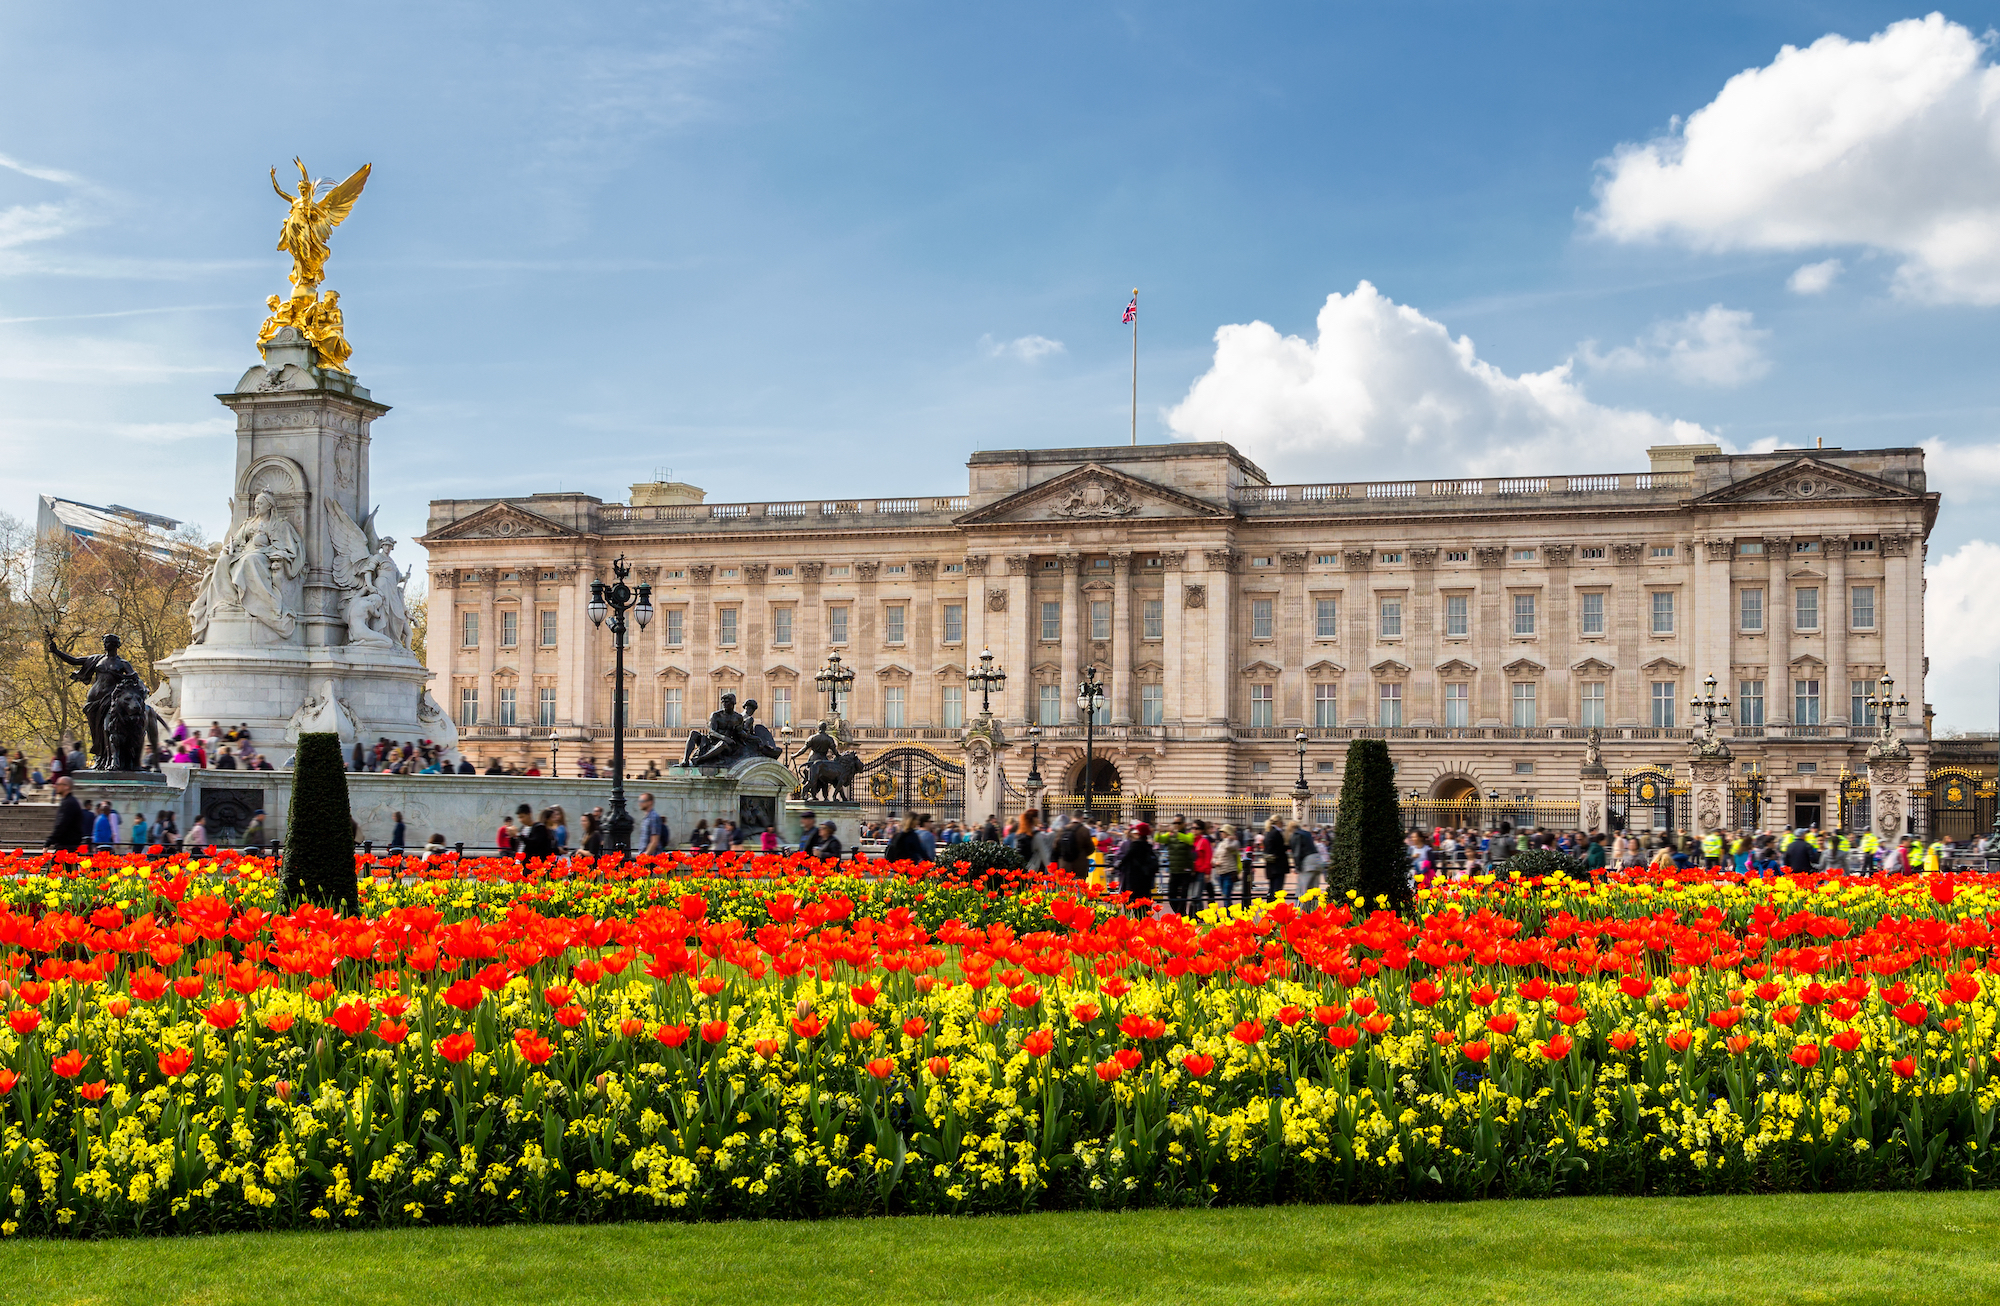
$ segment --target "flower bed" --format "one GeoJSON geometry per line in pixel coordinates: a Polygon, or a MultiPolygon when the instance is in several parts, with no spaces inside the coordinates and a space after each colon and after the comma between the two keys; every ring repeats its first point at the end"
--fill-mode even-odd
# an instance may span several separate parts
{"type": "Polygon", "coordinates": [[[1775,880],[1630,873],[1602,883],[1448,885],[1421,895],[1414,921],[1346,904],[1266,905],[1250,914],[1145,919],[1059,876],[968,877],[930,866],[827,866],[807,858],[673,856],[527,866],[503,860],[364,864],[362,917],[279,908],[271,864],[255,859],[0,857],[0,1232],[65,1234],[1150,1205],[1926,1186],[1987,1186],[1994,1182],[1996,890],[1977,877],[1775,880]]]}

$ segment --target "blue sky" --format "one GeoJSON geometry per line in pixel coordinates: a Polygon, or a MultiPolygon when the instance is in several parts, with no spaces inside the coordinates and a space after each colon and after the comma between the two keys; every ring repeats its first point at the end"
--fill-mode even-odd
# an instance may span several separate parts
{"type": "Polygon", "coordinates": [[[1141,439],[1229,436],[1285,479],[1364,479],[1421,467],[1561,472],[1638,469],[1657,439],[1713,438],[1731,447],[1928,445],[1946,502],[1929,554],[1933,700],[1946,727],[1993,728],[2000,619],[1981,591],[2000,554],[2000,145],[1990,3],[1945,12],[1867,4],[664,5],[350,4],[311,17],[267,5],[0,4],[0,512],[30,516],[37,492],[165,510],[220,530],[233,444],[214,396],[250,364],[262,298],[285,284],[266,170],[300,153],[317,176],[375,164],[367,194],[335,238],[328,286],[342,291],[357,375],[396,410],[377,427],[373,482],[390,530],[416,535],[429,498],[578,488],[612,499],[664,467],[722,499],[958,491],[971,449],[1119,441],[1128,423],[1127,292],[1142,287],[1141,439]],[[1418,431],[1408,415],[1424,403],[1449,415],[1418,431]]]}

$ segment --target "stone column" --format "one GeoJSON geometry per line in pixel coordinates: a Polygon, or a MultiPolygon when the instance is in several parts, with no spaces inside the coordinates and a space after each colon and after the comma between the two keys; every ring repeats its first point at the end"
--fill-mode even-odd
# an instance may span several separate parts
{"type": "Polygon", "coordinates": [[[1792,690],[1789,662],[1791,655],[1790,639],[1794,615],[1787,578],[1791,549],[1791,538],[1771,536],[1763,540],[1767,557],[1766,630],[1768,663],[1765,704],[1767,725],[1779,725],[1791,722],[1792,690]]]}
{"type": "Polygon", "coordinates": [[[1163,599],[1163,646],[1162,650],[1163,716],[1168,723],[1181,723],[1186,717],[1183,687],[1186,671],[1182,636],[1184,609],[1191,605],[1198,607],[1205,599],[1205,591],[1199,588],[1188,590],[1183,571],[1186,556],[1185,551],[1161,551],[1160,557],[1164,576],[1163,599]]]}
{"type": "MultiPolygon", "coordinates": [[[[1408,688],[1411,700],[1405,704],[1405,720],[1407,725],[1434,725],[1442,718],[1436,669],[1442,640],[1441,619],[1435,579],[1435,565],[1438,549],[1425,547],[1407,549],[1406,553],[1412,565],[1412,587],[1405,617],[1411,672],[1408,688]]],[[[1302,571],[1304,555],[1300,555],[1302,571]]]]}
{"type": "MultiPolygon", "coordinates": [[[[687,569],[692,588],[687,633],[690,663],[690,679],[684,697],[684,719],[691,725],[704,722],[717,705],[714,680],[711,673],[715,664],[714,629],[713,564],[690,564],[687,569]]],[[[611,720],[611,707],[608,700],[604,709],[606,724],[611,720]]]]}
{"type": "Polygon", "coordinates": [[[1511,723],[1511,692],[1503,666],[1515,660],[1510,648],[1512,633],[1512,615],[1506,602],[1504,564],[1506,549],[1501,546],[1478,546],[1474,551],[1479,571],[1478,606],[1479,647],[1483,655],[1492,652],[1491,660],[1483,656],[1475,690],[1474,724],[1478,726],[1503,726],[1511,723]]]}
{"type": "Polygon", "coordinates": [[[876,673],[880,665],[882,649],[881,613],[878,580],[880,563],[875,560],[858,560],[853,565],[858,594],[855,611],[851,617],[851,646],[856,679],[853,686],[856,702],[855,719],[881,726],[884,722],[882,683],[876,673]]]}
{"type": "MultiPolygon", "coordinates": [[[[1740,689],[1733,681],[1734,660],[1732,654],[1736,618],[1732,574],[1732,561],[1736,548],[1734,538],[1706,540],[1699,545],[1694,596],[1691,601],[1695,623],[1699,677],[1715,673],[1734,704],[1740,689]]],[[[1740,720],[1740,715],[1732,709],[1732,720],[1740,720]]]]}
{"type": "Polygon", "coordinates": [[[1122,552],[1111,555],[1113,578],[1113,647],[1111,673],[1113,681],[1110,703],[1112,725],[1128,726],[1136,722],[1138,691],[1135,684],[1136,650],[1139,632],[1136,627],[1131,598],[1131,552],[1122,552]]]}
{"type": "Polygon", "coordinates": [[[1005,637],[1005,647],[995,651],[1009,677],[1008,687],[1017,690],[1013,702],[1018,711],[1004,715],[1003,720],[1025,726],[1036,710],[1036,692],[1030,672],[1036,614],[1031,611],[1030,554],[1007,554],[1007,580],[1005,618],[1000,624],[1005,637]]]}
{"type": "MultiPolygon", "coordinates": [[[[628,617],[632,643],[627,652],[626,663],[631,691],[631,706],[627,722],[629,755],[638,741],[630,737],[630,732],[637,727],[653,728],[659,724],[658,678],[661,631],[654,624],[640,631],[635,620],[628,617]]],[[[657,565],[642,565],[633,567],[633,584],[643,583],[657,587],[661,567],[657,565]]],[[[641,744],[650,758],[653,749],[663,749],[657,742],[641,744]]],[[[645,762],[641,759],[634,770],[644,772],[645,762]]],[[[672,758],[662,758],[662,764],[680,759],[676,753],[672,758]]]]}
{"type": "Polygon", "coordinates": [[[1885,531],[1878,544],[1884,560],[1883,592],[1878,603],[1878,626],[1882,631],[1886,673],[1896,678],[1896,694],[1909,697],[1911,724],[1921,723],[1924,699],[1923,586],[1921,551],[1924,546],[1920,537],[1885,531]]]}
{"type": "MultiPolygon", "coordinates": [[[[745,696],[756,699],[761,707],[757,718],[775,731],[771,718],[772,709],[771,688],[764,675],[770,632],[770,606],[767,587],[769,565],[767,561],[744,562],[741,567],[744,596],[739,614],[739,648],[743,661],[745,696]]],[[[649,655],[641,684],[651,673],[652,662],[649,655]]]]}
{"type": "Polygon", "coordinates": [[[1208,609],[1207,687],[1206,718],[1210,725],[1226,726],[1232,717],[1231,696],[1237,660],[1237,648],[1233,578],[1236,556],[1232,550],[1223,548],[1204,550],[1208,609]]]}
{"type": "Polygon", "coordinates": [[[1847,643],[1851,613],[1846,573],[1848,539],[1830,535],[1820,541],[1827,574],[1822,600],[1821,618],[1824,641],[1827,683],[1822,686],[1823,720],[1829,723],[1848,723],[1851,715],[1847,643]]]}
{"type": "Polygon", "coordinates": [[[1275,614],[1278,638],[1276,645],[1281,672],[1277,693],[1281,704],[1279,720],[1287,727],[1296,728],[1306,724],[1310,710],[1306,702],[1305,669],[1308,658],[1312,618],[1306,607],[1304,575],[1309,555],[1303,551],[1284,551],[1279,555],[1282,571],[1281,613],[1275,614]]]}
{"type": "Polygon", "coordinates": [[[802,725],[809,728],[829,717],[827,699],[815,677],[825,663],[829,650],[824,637],[824,606],[821,590],[825,563],[821,561],[800,561],[795,565],[801,594],[795,618],[795,644],[800,660],[799,703],[794,706],[802,725]]]}
{"type": "Polygon", "coordinates": [[[1062,605],[1060,657],[1062,696],[1062,720],[1069,724],[1082,724],[1075,698],[1080,682],[1080,649],[1087,632],[1083,627],[1082,600],[1080,585],[1080,555],[1074,552],[1065,552],[1059,556],[1061,571],[1060,601],[1062,605]]]}
{"type": "Polygon", "coordinates": [[[577,581],[584,570],[573,563],[557,567],[558,599],[558,647],[555,659],[558,725],[570,726],[588,723],[577,704],[576,694],[580,676],[578,661],[591,629],[586,610],[587,589],[577,581]]]}
{"type": "Polygon", "coordinates": [[[1346,723],[1350,727],[1365,727],[1373,722],[1373,706],[1369,697],[1374,691],[1370,667],[1375,660],[1371,655],[1374,645],[1374,598],[1369,582],[1373,557],[1373,545],[1361,545],[1343,549],[1343,561],[1348,580],[1344,595],[1350,633],[1348,648],[1352,663],[1342,679],[1348,695],[1346,723]]]}
{"type": "Polygon", "coordinates": [[[497,700],[495,673],[498,639],[497,610],[496,606],[498,567],[485,567],[473,573],[479,587],[479,610],[480,622],[478,655],[479,725],[489,725],[497,721],[497,700]]]}
{"type": "Polygon", "coordinates": [[[1585,833],[1608,833],[1608,770],[1602,763],[1599,751],[1600,734],[1597,728],[1592,727],[1586,749],[1585,759],[1579,770],[1579,820],[1585,833]]]}
{"type": "Polygon", "coordinates": [[[1543,648],[1548,650],[1542,691],[1546,702],[1542,705],[1543,721],[1552,727],[1573,724],[1579,711],[1572,700],[1571,673],[1567,653],[1574,648],[1577,632],[1571,605],[1570,566],[1573,548],[1572,544],[1559,542],[1539,545],[1540,559],[1545,566],[1547,603],[1541,633],[1543,648]]]}
{"type": "Polygon", "coordinates": [[[935,624],[939,616],[935,580],[938,563],[936,559],[916,559],[909,563],[914,593],[906,637],[913,675],[908,719],[914,724],[943,725],[941,685],[937,675],[937,635],[935,624]]]}
{"type": "MultiPolygon", "coordinates": [[[[965,639],[960,661],[968,674],[976,666],[980,653],[988,648],[990,639],[987,616],[991,599],[988,579],[989,555],[982,553],[967,553],[964,560],[966,582],[965,615],[965,639]]],[[[976,711],[968,689],[966,720],[969,724],[974,718],[976,711]]],[[[995,631],[1004,631],[1004,611],[996,614],[995,631]]],[[[1014,670],[1003,666],[1002,670],[1007,670],[1011,680],[1014,670]]]]}

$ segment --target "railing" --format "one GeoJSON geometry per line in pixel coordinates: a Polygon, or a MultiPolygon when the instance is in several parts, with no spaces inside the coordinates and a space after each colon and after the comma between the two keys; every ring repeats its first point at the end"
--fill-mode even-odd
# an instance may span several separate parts
{"type": "Polygon", "coordinates": [[[903,515],[957,515],[969,509],[969,495],[779,502],[654,505],[642,506],[606,505],[600,510],[602,523],[621,524],[654,522],[681,523],[744,521],[798,522],[815,517],[903,515]]]}
{"type": "Polygon", "coordinates": [[[1691,473],[1647,473],[1566,476],[1253,486],[1238,487],[1234,498],[1238,507],[1320,503],[1335,500],[1355,500],[1497,496],[1547,496],[1692,489],[1693,479],[1691,473]]]}

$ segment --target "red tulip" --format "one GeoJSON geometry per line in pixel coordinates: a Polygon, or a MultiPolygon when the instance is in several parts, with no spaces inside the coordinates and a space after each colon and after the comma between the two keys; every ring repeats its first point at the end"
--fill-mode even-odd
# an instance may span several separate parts
{"type": "Polygon", "coordinates": [[[1470,1041],[1461,1046],[1462,1055],[1468,1060],[1478,1064],[1487,1060],[1491,1053],[1490,1044],[1483,1041],[1470,1041]]]}
{"type": "Polygon", "coordinates": [[[713,997],[725,987],[726,983],[721,977],[711,975],[703,978],[697,983],[697,988],[704,996],[713,997]]]}
{"type": "Polygon", "coordinates": [[[91,1058],[85,1056],[78,1050],[72,1050],[52,1060],[50,1068],[59,1076],[68,1079],[76,1079],[90,1062],[91,1058]]]}
{"type": "Polygon", "coordinates": [[[551,1043],[531,1029],[518,1029],[512,1037],[521,1055],[529,1064],[537,1066],[544,1064],[551,1059],[554,1050],[551,1043]]]}
{"type": "Polygon", "coordinates": [[[9,1013],[8,1018],[10,1027],[15,1034],[24,1036],[38,1029],[43,1019],[39,1011],[27,1008],[17,1008],[9,1013]]]}
{"type": "Polygon", "coordinates": [[[157,1058],[158,1068],[165,1077],[172,1079],[184,1074],[192,1066],[193,1056],[189,1049],[183,1047],[167,1052],[160,1053],[157,1058]]]}
{"type": "Polygon", "coordinates": [[[1326,1041],[1338,1050],[1350,1048],[1359,1040],[1360,1032],[1358,1028],[1348,1025],[1337,1025],[1326,1029],[1326,1041]]]}
{"type": "Polygon", "coordinates": [[[1607,1036],[1607,1043],[1615,1050],[1621,1052],[1629,1051],[1638,1041],[1637,1034],[1629,1030],[1618,1030],[1607,1036]]]}
{"type": "Polygon", "coordinates": [[[1124,1073],[1124,1069],[1115,1059],[1099,1062],[1095,1067],[1095,1073],[1100,1080],[1108,1083],[1117,1079],[1124,1073]]]}
{"type": "Polygon", "coordinates": [[[758,1056],[766,1060],[773,1059],[781,1045],[777,1039],[756,1039],[753,1043],[753,1049],[758,1056]]]}
{"type": "Polygon", "coordinates": [[[289,1031],[295,1021],[293,1013],[281,1010],[268,1012],[265,1016],[263,1022],[266,1029],[273,1033],[282,1034],[289,1031]]]}
{"type": "Polygon", "coordinates": [[[1585,1009],[1580,1006],[1570,1005],[1562,1005],[1557,1007],[1555,1015],[1558,1022],[1566,1026],[1573,1026],[1587,1019],[1588,1014],[1585,1009]]]}
{"type": "Polygon", "coordinates": [[[1096,1020],[1102,1012],[1097,1004],[1089,1002],[1081,1002],[1072,1008],[1072,1016],[1080,1023],[1089,1023],[1096,1020]]]}
{"type": "Polygon", "coordinates": [[[367,1025],[372,1014],[372,1008],[365,1000],[356,999],[351,1002],[335,1008],[329,1017],[333,1024],[345,1034],[351,1037],[359,1034],[367,1025]]]}
{"type": "Polygon", "coordinates": [[[1913,1002],[1895,1009],[1893,1014],[1903,1023],[1910,1026],[1923,1025],[1929,1014],[1927,1007],[1923,1003],[1913,1002]]]}
{"type": "Polygon", "coordinates": [[[1567,1035],[1557,1035],[1542,1045],[1541,1050],[1542,1055],[1548,1060],[1553,1061],[1559,1060],[1568,1055],[1573,1045],[1572,1041],[1567,1035]]]}
{"type": "Polygon", "coordinates": [[[554,1014],[558,1022],[566,1028],[575,1028],[584,1022],[587,1018],[587,1012],[580,1006],[572,1004],[559,1008],[554,1014]]]}
{"type": "Polygon", "coordinates": [[[1731,1055],[1742,1055],[1751,1045],[1753,1041],[1749,1035],[1737,1035],[1729,1038],[1724,1043],[1731,1055]]]}
{"type": "Polygon", "coordinates": [[[1257,1045],[1265,1036],[1265,1028],[1261,1022],[1253,1019],[1238,1022],[1231,1034],[1238,1041],[1247,1045],[1257,1045]]]}
{"type": "Polygon", "coordinates": [[[855,1003],[864,1007],[872,1006],[880,995],[880,990],[870,982],[862,985],[850,988],[850,995],[855,1003]]]}
{"type": "Polygon", "coordinates": [[[1435,1004],[1442,995],[1441,989],[1430,980],[1421,980],[1411,986],[1409,995],[1412,1002],[1421,1007],[1428,1008],[1435,1004]]]}
{"type": "Polygon", "coordinates": [[[669,1048],[679,1048],[687,1041],[691,1032],[690,1026],[683,1024],[661,1024],[655,1030],[653,1036],[658,1042],[669,1048]]]}
{"type": "Polygon", "coordinates": [[[904,1022],[902,1029],[905,1036],[913,1040],[922,1039],[928,1028],[927,1022],[921,1017],[912,1017],[904,1022]]]}
{"type": "Polygon", "coordinates": [[[51,994],[52,986],[46,983],[23,980],[15,991],[22,1001],[31,1006],[40,1006],[51,994]]]}
{"type": "Polygon", "coordinates": [[[1336,1004],[1315,1007],[1314,1018],[1317,1022],[1325,1026],[1331,1026],[1343,1019],[1347,1013],[1347,1007],[1336,1004]]]}
{"type": "Polygon", "coordinates": [[[205,1022],[213,1028],[220,1030],[232,1029],[239,1023],[242,1015],[242,1008],[239,1002],[232,999],[217,1002],[203,1010],[202,1015],[205,1022]]]}
{"type": "Polygon", "coordinates": [[[79,1095],[88,1101],[96,1101],[101,1099],[105,1096],[108,1086],[105,1081],[101,1080],[86,1084],[79,1084],[78,1089],[79,1095]]]}
{"type": "Polygon", "coordinates": [[[201,995],[205,986],[205,979],[199,975],[177,977],[171,984],[177,996],[184,1000],[191,1000],[201,995]]]}
{"type": "Polygon", "coordinates": [[[1742,1014],[1740,1010],[1732,1007],[1727,1009],[1712,1011],[1706,1017],[1707,1023],[1719,1030],[1725,1030],[1734,1026],[1740,1021],[1742,1014]]]}
{"type": "Polygon", "coordinates": [[[866,1041],[872,1038],[878,1027],[874,1022],[865,1019],[852,1022],[849,1027],[850,1036],[856,1041],[866,1041]]]}
{"type": "Polygon", "coordinates": [[[1502,1035],[1511,1035],[1516,1029],[1519,1022],[1519,1014],[1512,1012],[1505,1012],[1488,1018],[1484,1023],[1491,1032],[1502,1035]]]}
{"type": "Polygon", "coordinates": [[[1862,1037],[1861,1032],[1850,1028],[1833,1035],[1828,1040],[1834,1047],[1843,1052],[1852,1052],[1861,1044],[1862,1037]]]}
{"type": "Polygon", "coordinates": [[[637,1036],[644,1031],[644,1021],[635,1017],[627,1017],[620,1021],[619,1028],[621,1036],[629,1039],[637,1036]]]}
{"type": "Polygon", "coordinates": [[[1031,1057],[1040,1058],[1046,1056],[1053,1050],[1054,1040],[1052,1032],[1046,1029],[1041,1029],[1027,1035],[1023,1040],[1022,1047],[1031,1057]]]}
{"type": "Polygon", "coordinates": [[[408,1024],[385,1020],[376,1026],[375,1034],[386,1043],[393,1045],[401,1044],[408,1036],[410,1029],[408,1024]]]}
{"type": "Polygon", "coordinates": [[[468,1013],[478,1007],[486,998],[487,990],[474,979],[461,979],[446,988],[442,996],[447,1004],[455,1008],[468,1013]]]}
{"type": "Polygon", "coordinates": [[[824,1030],[824,1020],[815,1013],[801,1017],[795,1017],[791,1022],[791,1026],[796,1036],[802,1039],[811,1039],[816,1037],[824,1030]]]}
{"type": "Polygon", "coordinates": [[[934,1079],[941,1080],[948,1074],[950,1067],[950,1062],[948,1058],[941,1056],[933,1056],[926,1061],[926,1068],[934,1079]]]}
{"type": "Polygon", "coordinates": [[[1913,1078],[1916,1072],[1916,1059],[1912,1056],[1891,1062],[1891,1068],[1898,1077],[1907,1079],[1913,1078]]]}
{"type": "Polygon", "coordinates": [[[1674,1030],[1667,1035],[1666,1041],[1671,1050],[1678,1054],[1686,1052],[1693,1040],[1692,1031],[1683,1028],[1674,1030]]]}
{"type": "Polygon", "coordinates": [[[460,1064],[476,1050],[476,1038],[470,1031],[460,1031],[440,1041],[436,1048],[439,1056],[449,1063],[455,1065],[460,1064]]]}
{"type": "Polygon", "coordinates": [[[148,1003],[156,1001],[164,995],[167,985],[167,979],[163,974],[150,968],[141,968],[133,972],[128,982],[128,987],[132,997],[139,1001],[148,1003]]]}
{"type": "Polygon", "coordinates": [[[0,1069],[0,1097],[3,1097],[12,1091],[18,1081],[18,1073],[10,1069],[0,1069]]]}
{"type": "Polygon", "coordinates": [[[1182,1066],[1191,1077],[1198,1079],[1203,1078],[1213,1070],[1215,1062],[1212,1056],[1189,1054],[1182,1057],[1182,1066]]]}
{"type": "Polygon", "coordinates": [[[557,985],[544,988],[542,995],[546,1003],[553,1008],[561,1007],[569,1003],[572,995],[571,989],[566,986],[557,985]]]}
{"type": "Polygon", "coordinates": [[[990,1027],[995,1026],[1001,1022],[1005,1012],[999,1008],[981,1008],[977,1014],[982,1023],[990,1027]]]}
{"type": "Polygon", "coordinates": [[[1035,985],[1025,985],[1009,993],[1009,1000],[1016,1006],[1025,1010],[1034,1006],[1041,1001],[1041,992],[1035,985]]]}
{"type": "Polygon", "coordinates": [[[726,1020],[715,1020],[704,1023],[700,1027],[701,1036],[704,1041],[712,1045],[721,1044],[728,1036],[730,1026],[726,1020]]]}
{"type": "Polygon", "coordinates": [[[1800,1067],[1808,1069],[1815,1067],[1821,1059],[1821,1051],[1818,1045],[1813,1043],[1801,1043],[1794,1046],[1790,1053],[1790,1059],[1800,1067]]]}

